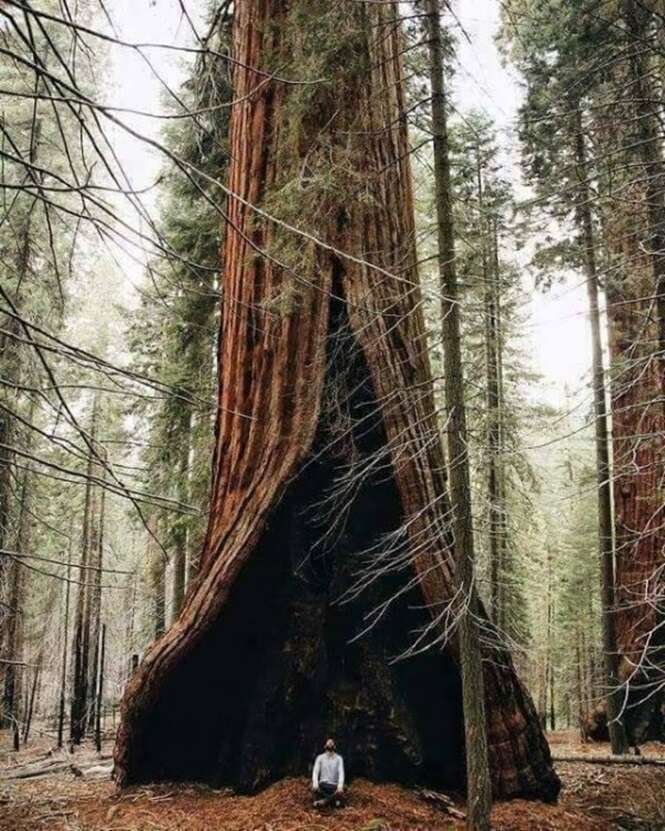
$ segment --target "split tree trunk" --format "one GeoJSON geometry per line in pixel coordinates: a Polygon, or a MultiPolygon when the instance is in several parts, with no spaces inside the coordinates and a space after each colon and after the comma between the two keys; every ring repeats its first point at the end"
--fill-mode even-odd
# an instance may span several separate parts
{"type": "MultiPolygon", "coordinates": [[[[397,12],[395,4],[330,4],[321,0],[241,0],[234,9],[234,104],[231,121],[229,222],[224,245],[219,410],[209,524],[199,572],[176,623],[149,650],[125,692],[115,752],[116,777],[121,785],[156,779],[193,779],[223,782],[251,791],[282,775],[303,772],[326,734],[336,734],[354,776],[460,785],[464,778],[461,697],[456,645],[434,646],[409,660],[390,662],[410,647],[414,631],[434,627],[432,618],[455,593],[443,455],[436,421],[414,245],[415,236],[397,12]],[[257,215],[249,205],[269,205],[327,242],[322,247],[257,215]],[[393,557],[391,570],[343,606],[371,552],[383,565],[393,557]],[[330,80],[307,87],[267,79],[271,70],[295,78],[311,63],[330,80]],[[385,611],[363,637],[351,642],[367,625],[367,613],[386,602],[385,611]]],[[[492,777],[495,794],[555,798],[559,786],[532,702],[516,676],[509,653],[488,648],[483,666],[492,777]]]]}

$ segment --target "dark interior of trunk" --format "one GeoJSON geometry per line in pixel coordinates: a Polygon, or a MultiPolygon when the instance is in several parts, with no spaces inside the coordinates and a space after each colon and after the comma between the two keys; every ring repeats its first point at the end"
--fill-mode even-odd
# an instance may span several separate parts
{"type": "Polygon", "coordinates": [[[343,303],[333,300],[333,336],[329,343],[327,380],[319,431],[309,460],[272,513],[215,626],[181,664],[164,687],[145,734],[140,769],[144,780],[197,780],[250,792],[282,776],[307,774],[327,735],[334,736],[346,762],[347,776],[428,784],[461,789],[464,779],[463,725],[459,674],[452,660],[442,651],[432,649],[411,659],[394,662],[431,618],[417,587],[399,598],[365,636],[352,640],[365,626],[365,613],[405,584],[411,571],[381,578],[352,602],[340,602],[357,575],[363,551],[399,526],[402,519],[400,502],[392,476],[385,467],[357,488],[347,512],[335,503],[331,516],[321,504],[352,456],[365,459],[386,445],[366,367],[351,336],[343,303]],[[334,518],[341,519],[328,543],[321,544],[322,533],[330,528],[334,518]],[[339,426],[344,423],[356,425],[346,433],[339,426]]]}

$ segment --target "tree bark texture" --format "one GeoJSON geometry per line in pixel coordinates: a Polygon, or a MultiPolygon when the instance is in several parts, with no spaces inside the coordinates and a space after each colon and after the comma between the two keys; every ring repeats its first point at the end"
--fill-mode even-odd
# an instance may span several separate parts
{"type": "MultiPolygon", "coordinates": [[[[607,242],[612,257],[607,286],[609,336],[612,376],[613,486],[614,492],[616,623],[620,680],[625,683],[625,726],[632,744],[651,738],[665,738],[665,695],[661,687],[665,671],[664,601],[665,597],[665,503],[663,485],[665,478],[665,365],[662,351],[665,341],[665,182],[657,101],[650,75],[653,70],[649,46],[654,25],[646,5],[624,0],[621,7],[627,39],[626,58],[614,70],[622,104],[610,109],[605,130],[610,133],[612,120],[621,122],[622,168],[612,172],[619,210],[613,210],[606,223],[607,242]]],[[[616,146],[615,135],[605,139],[609,146],[616,146]]]]}
{"type": "MultiPolygon", "coordinates": [[[[199,570],[175,624],[151,647],[126,690],[115,751],[115,773],[121,786],[159,778],[226,782],[249,792],[283,775],[303,772],[328,732],[336,735],[353,775],[460,785],[464,778],[461,696],[456,646],[433,647],[412,659],[391,663],[433,619],[425,606],[450,600],[456,585],[446,517],[448,506],[443,454],[437,429],[418,276],[397,10],[392,4],[325,3],[317,1],[244,0],[236,5],[234,28],[234,104],[231,121],[228,222],[223,252],[223,304],[219,350],[220,390],[209,523],[199,570]],[[397,538],[409,554],[401,571],[395,566],[355,599],[343,604],[372,548],[378,558],[397,538]],[[334,78],[308,88],[267,79],[266,72],[302,74],[322,49],[337,68],[334,78]],[[320,246],[258,215],[249,204],[280,211],[289,192],[297,207],[299,224],[327,243],[320,246]],[[354,470],[351,497],[325,514],[326,502],[354,470]],[[372,608],[398,594],[379,621],[356,641],[372,608]]],[[[559,785],[531,700],[517,678],[508,653],[487,652],[483,666],[494,793],[555,798],[559,785]]]]}
{"type": "Polygon", "coordinates": [[[496,221],[493,222],[492,251],[484,253],[484,264],[483,273],[485,281],[484,297],[487,409],[487,487],[489,507],[488,547],[490,558],[490,592],[492,617],[501,631],[505,631],[507,617],[504,584],[506,580],[505,548],[506,512],[502,472],[504,452],[501,425],[502,390],[500,371],[500,359],[502,348],[499,319],[500,293],[500,279],[498,257],[495,253],[498,247],[498,240],[496,236],[496,221]]]}
{"type": "MultiPolygon", "coordinates": [[[[8,599],[10,608],[7,625],[7,654],[13,663],[6,665],[4,679],[2,716],[0,726],[13,729],[15,737],[20,734],[19,723],[22,692],[25,671],[23,665],[25,623],[24,616],[27,590],[26,567],[20,559],[12,559],[9,571],[10,582],[8,599]]],[[[29,473],[25,471],[23,478],[16,539],[18,553],[28,553],[30,538],[30,519],[28,515],[28,486],[29,473]]]]}
{"type": "Polygon", "coordinates": [[[614,499],[616,616],[615,625],[619,662],[619,679],[628,685],[628,707],[624,718],[630,741],[635,742],[665,736],[662,710],[663,692],[652,695],[655,684],[662,683],[665,660],[663,638],[663,568],[665,564],[665,502],[663,498],[663,483],[665,475],[665,418],[663,404],[663,359],[657,348],[657,323],[653,315],[654,274],[650,257],[641,248],[644,214],[639,208],[644,198],[638,186],[632,196],[637,206],[631,216],[621,215],[609,228],[610,243],[617,262],[606,288],[611,364],[611,404],[613,447],[613,485],[614,499]]]}
{"type": "Polygon", "coordinates": [[[165,589],[166,583],[166,566],[165,555],[158,545],[155,536],[157,532],[157,524],[155,519],[152,515],[148,521],[149,533],[147,537],[146,555],[151,599],[151,611],[150,620],[155,639],[159,638],[165,631],[166,603],[165,589]]]}
{"type": "Polygon", "coordinates": [[[453,217],[440,12],[440,0],[426,0],[429,44],[431,99],[431,128],[433,145],[439,279],[441,307],[444,383],[447,414],[447,444],[449,463],[449,484],[452,511],[453,549],[458,586],[465,599],[457,627],[457,645],[462,687],[467,779],[467,830],[472,831],[489,831],[492,799],[492,786],[489,769],[486,706],[483,680],[479,604],[475,586],[475,556],[464,388],[464,376],[461,353],[461,328],[453,217]]]}
{"type": "Polygon", "coordinates": [[[607,402],[604,360],[602,346],[598,277],[596,261],[596,244],[591,209],[591,195],[589,185],[589,171],[581,111],[576,111],[575,147],[579,181],[579,194],[576,215],[580,235],[588,297],[592,353],[592,386],[593,392],[598,508],[598,540],[600,571],[601,624],[605,673],[604,681],[610,743],[614,754],[621,754],[627,751],[627,740],[621,717],[622,696],[619,684],[619,658],[616,633],[615,575],[614,564],[615,559],[610,454],[610,432],[607,402]]]}
{"type": "MultiPolygon", "coordinates": [[[[20,664],[23,660],[25,632],[25,620],[24,616],[29,588],[29,583],[26,565],[20,558],[10,559],[9,576],[8,617],[6,627],[7,644],[4,651],[15,664],[8,664],[5,669],[3,691],[3,711],[0,720],[0,725],[14,728],[15,744],[19,733],[18,729],[25,668],[20,664]]],[[[26,469],[23,474],[16,521],[14,548],[19,555],[28,555],[31,549],[32,521],[30,510],[32,496],[30,471],[26,469]]],[[[32,448],[33,436],[30,432],[26,437],[25,446],[28,453],[32,448]]],[[[32,422],[35,410],[35,402],[31,401],[28,413],[28,420],[32,422]]]]}

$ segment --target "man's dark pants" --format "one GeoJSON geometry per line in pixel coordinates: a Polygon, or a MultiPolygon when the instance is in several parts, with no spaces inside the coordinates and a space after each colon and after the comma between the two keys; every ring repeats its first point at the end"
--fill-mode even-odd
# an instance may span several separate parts
{"type": "Polygon", "coordinates": [[[320,782],[315,792],[315,800],[324,800],[327,806],[338,800],[341,802],[342,798],[341,794],[337,794],[337,786],[333,784],[325,782],[320,782]]]}

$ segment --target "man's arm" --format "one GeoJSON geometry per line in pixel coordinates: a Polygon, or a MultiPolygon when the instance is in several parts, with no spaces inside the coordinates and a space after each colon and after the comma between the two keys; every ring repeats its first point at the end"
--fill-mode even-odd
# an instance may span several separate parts
{"type": "Polygon", "coordinates": [[[339,761],[338,784],[338,791],[340,792],[343,790],[345,782],[345,775],[343,758],[339,755],[339,761]]]}
{"type": "Polygon", "coordinates": [[[320,756],[317,756],[314,765],[312,775],[312,789],[315,790],[317,789],[319,784],[320,768],[320,756]]]}

